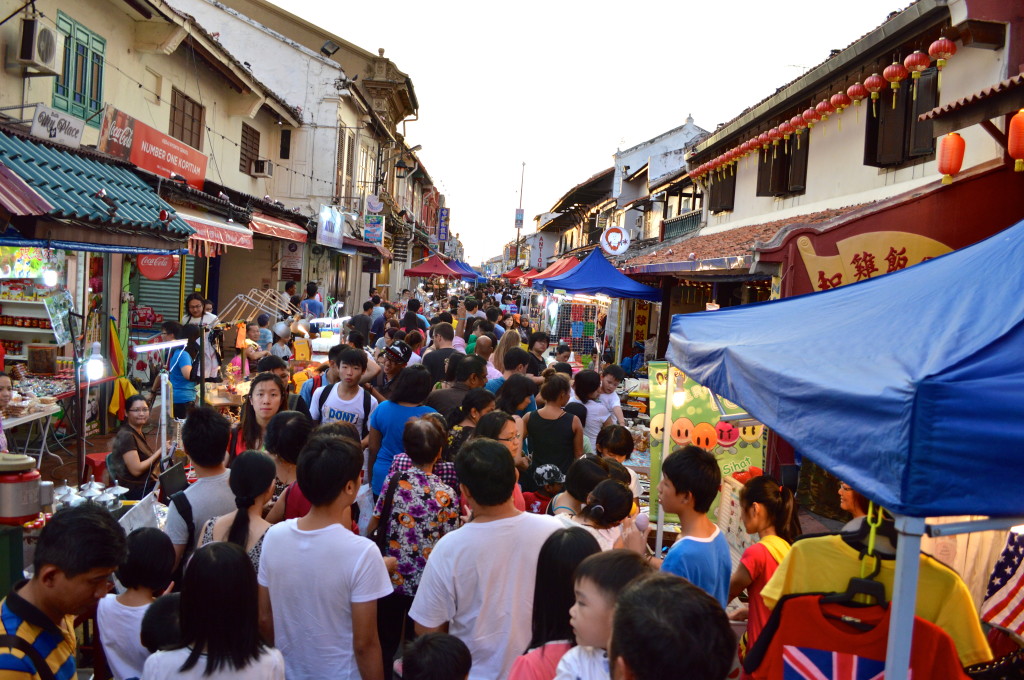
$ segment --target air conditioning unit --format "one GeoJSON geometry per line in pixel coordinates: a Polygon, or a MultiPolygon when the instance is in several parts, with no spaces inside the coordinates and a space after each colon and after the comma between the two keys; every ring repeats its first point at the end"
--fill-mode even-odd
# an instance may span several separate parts
{"type": "Polygon", "coordinates": [[[18,63],[34,68],[42,74],[51,75],[57,75],[61,72],[63,65],[63,42],[64,36],[52,28],[43,24],[41,18],[27,18],[22,20],[21,36],[16,57],[18,63]]]}
{"type": "Polygon", "coordinates": [[[250,175],[254,177],[262,177],[269,178],[273,177],[273,164],[270,160],[264,159],[257,159],[252,161],[250,175]]]}

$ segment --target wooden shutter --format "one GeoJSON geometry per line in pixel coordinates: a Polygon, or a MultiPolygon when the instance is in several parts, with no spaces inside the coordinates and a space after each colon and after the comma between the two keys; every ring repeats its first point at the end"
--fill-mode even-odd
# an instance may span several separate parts
{"type": "Polygon", "coordinates": [[[774,196],[771,190],[772,168],[772,162],[770,146],[767,150],[757,149],[757,165],[758,171],[756,187],[756,196],[774,196]]]}
{"type": "Polygon", "coordinates": [[[877,140],[877,164],[883,166],[898,165],[906,161],[906,143],[908,118],[909,86],[905,81],[898,90],[894,91],[890,89],[883,91],[877,103],[877,123],[878,127],[877,140]],[[895,108],[892,104],[895,95],[895,108]]]}
{"type": "Polygon", "coordinates": [[[712,213],[733,211],[734,205],[736,181],[735,172],[728,170],[722,177],[717,177],[711,187],[709,202],[709,209],[712,213]]]}
{"type": "Polygon", "coordinates": [[[775,196],[780,196],[788,193],[789,157],[785,150],[784,146],[781,141],[778,146],[770,146],[766,153],[770,169],[770,181],[769,185],[770,195],[775,196]]]}
{"type": "Polygon", "coordinates": [[[792,135],[789,141],[789,151],[788,184],[787,188],[789,193],[803,193],[806,189],[806,182],[809,146],[811,130],[806,129],[799,135],[792,135]]]}
{"type": "MultiPolygon", "coordinates": [[[[917,96],[916,100],[911,99],[909,128],[908,154],[911,158],[935,153],[935,141],[932,121],[918,121],[918,116],[927,112],[937,106],[938,94],[937,81],[938,70],[933,67],[924,71],[918,81],[917,96]]],[[[913,84],[905,86],[913,93],[913,84]]]]}

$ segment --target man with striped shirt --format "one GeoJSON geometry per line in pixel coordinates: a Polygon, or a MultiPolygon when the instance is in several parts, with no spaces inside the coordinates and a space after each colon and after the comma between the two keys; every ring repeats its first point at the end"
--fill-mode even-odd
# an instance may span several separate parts
{"type": "Polygon", "coordinates": [[[75,616],[87,612],[108,592],[111,574],[126,558],[126,540],[123,530],[108,511],[94,504],[85,504],[56,513],[41,532],[33,562],[34,578],[16,584],[0,605],[0,674],[5,680],[49,679],[66,680],[76,676],[75,650],[77,642],[74,627],[75,616]]]}

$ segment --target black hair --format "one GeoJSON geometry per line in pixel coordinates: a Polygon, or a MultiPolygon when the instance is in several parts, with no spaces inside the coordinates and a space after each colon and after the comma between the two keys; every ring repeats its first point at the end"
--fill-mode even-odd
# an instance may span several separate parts
{"type": "Polygon", "coordinates": [[[343,348],[337,355],[337,359],[332,359],[339,367],[342,365],[359,366],[364,372],[368,365],[368,357],[365,351],[352,347],[346,347],[342,346],[343,348]]]}
{"type": "Polygon", "coordinates": [[[180,614],[183,647],[190,648],[189,655],[179,670],[183,672],[195,667],[205,655],[206,661],[204,676],[223,668],[241,671],[258,659],[265,649],[258,628],[257,580],[255,571],[245,551],[236,544],[227,542],[212,542],[196,550],[185,569],[181,591],[180,614]]]}
{"type": "Polygon", "coordinates": [[[544,342],[550,344],[550,337],[548,333],[541,331],[535,331],[529,335],[528,346],[531,352],[536,342],[544,342]]]}
{"type": "Polygon", "coordinates": [[[141,621],[140,638],[141,643],[151,654],[157,651],[180,648],[183,644],[181,637],[180,620],[180,593],[170,593],[159,597],[147,607],[141,621]]]}
{"type": "Polygon", "coordinates": [[[371,299],[372,305],[375,306],[379,305],[381,303],[381,299],[379,295],[373,295],[371,299]]]}
{"type": "Polygon", "coordinates": [[[530,362],[530,353],[518,346],[514,346],[506,351],[502,359],[505,370],[514,370],[520,366],[524,365],[529,366],[530,362]]]}
{"type": "Polygon", "coordinates": [[[469,297],[465,299],[464,305],[467,311],[472,311],[476,309],[479,305],[475,298],[469,297]]]}
{"type": "Polygon", "coordinates": [[[563,374],[570,378],[572,377],[572,365],[566,362],[554,362],[547,368],[553,369],[557,373],[563,374]]]}
{"type": "Polygon", "coordinates": [[[588,454],[576,459],[569,467],[566,473],[565,490],[576,500],[582,504],[586,502],[589,495],[598,484],[609,477],[608,464],[606,460],[592,454],[588,454]]]}
{"type": "Polygon", "coordinates": [[[460,355],[457,361],[457,365],[455,369],[454,378],[456,382],[465,383],[474,376],[486,377],[487,371],[487,363],[485,359],[477,355],[460,355]]]}
{"type": "Polygon", "coordinates": [[[780,485],[768,476],[759,476],[751,479],[742,487],[740,494],[740,504],[744,511],[748,510],[753,503],[759,503],[765,508],[769,520],[777,535],[790,544],[802,534],[798,513],[798,507],[792,491],[780,485]]]}
{"type": "Polygon", "coordinates": [[[264,453],[254,450],[246,450],[234,460],[229,479],[229,486],[235,497],[236,514],[225,539],[246,549],[249,533],[249,520],[248,509],[255,504],[256,500],[270,488],[276,478],[276,468],[272,459],[264,453]]]}
{"type": "Polygon", "coordinates": [[[453,328],[450,322],[443,321],[433,326],[432,333],[435,338],[442,338],[449,342],[453,341],[455,336],[453,328]]]}
{"type": "Polygon", "coordinates": [[[305,289],[306,295],[311,298],[317,293],[318,287],[316,283],[312,282],[307,282],[305,289]]]}
{"type": "Polygon", "coordinates": [[[401,328],[407,332],[418,329],[420,321],[416,313],[410,310],[409,309],[402,318],[401,323],[401,328]]]}
{"type": "Polygon", "coordinates": [[[514,414],[519,408],[524,399],[535,396],[538,392],[538,387],[531,377],[520,374],[513,374],[502,384],[497,393],[496,405],[498,409],[514,414]]]}
{"type": "Polygon", "coordinates": [[[269,381],[274,383],[280,391],[281,398],[278,412],[286,411],[288,404],[288,390],[281,378],[274,373],[259,373],[251,381],[249,391],[244,400],[241,409],[240,429],[242,438],[245,443],[246,448],[258,448],[263,434],[259,424],[250,398],[255,392],[259,384],[269,381]]]}
{"type": "Polygon", "coordinates": [[[495,323],[501,318],[501,310],[497,307],[490,307],[485,313],[487,318],[490,322],[495,323]]]}
{"type": "Polygon", "coordinates": [[[257,322],[253,321],[248,321],[245,325],[246,330],[247,332],[249,328],[259,328],[259,324],[257,322]]]}
{"type": "Polygon", "coordinates": [[[461,405],[452,411],[449,415],[448,426],[453,427],[461,422],[470,416],[472,410],[481,411],[489,405],[495,403],[495,398],[493,394],[484,388],[476,388],[467,392],[464,397],[461,405]]]}
{"type": "Polygon", "coordinates": [[[558,373],[548,367],[544,372],[545,381],[540,388],[540,394],[545,402],[556,402],[563,395],[569,394],[571,389],[569,380],[564,374],[558,373]]]}
{"type": "Polygon", "coordinates": [[[347,350],[352,350],[353,348],[339,343],[331,346],[328,351],[328,361],[340,366],[340,358],[342,353],[347,350]]]}
{"type": "Polygon", "coordinates": [[[460,484],[464,485],[477,503],[483,506],[497,506],[509,500],[513,493],[517,478],[514,462],[507,447],[501,442],[483,437],[478,437],[465,442],[455,459],[456,471],[460,484]]]}
{"type": "Polygon", "coordinates": [[[475,333],[478,337],[484,334],[492,333],[495,326],[492,322],[485,318],[481,318],[477,317],[475,333]]]}
{"type": "Polygon", "coordinates": [[[299,455],[296,475],[300,490],[313,506],[325,506],[335,501],[349,483],[357,482],[363,465],[363,457],[362,448],[356,441],[341,437],[323,436],[314,436],[308,442],[299,455]]]}
{"type": "Polygon", "coordinates": [[[620,548],[598,553],[583,560],[575,572],[575,582],[578,583],[584,579],[588,580],[608,597],[614,603],[618,595],[631,581],[654,571],[644,556],[634,551],[620,548]]]}
{"type": "Polygon", "coordinates": [[[347,342],[354,348],[363,348],[366,344],[366,340],[362,333],[354,330],[349,332],[347,338],[347,342]]]}
{"type": "Polygon", "coordinates": [[[181,429],[181,439],[186,453],[193,463],[202,467],[215,467],[224,462],[230,435],[231,425],[229,420],[211,407],[200,407],[191,411],[181,429]]]}
{"type": "MultiPolygon", "coordinates": [[[[451,313],[447,311],[441,311],[437,317],[441,323],[446,323],[452,326],[454,318],[451,313]]],[[[454,331],[454,325],[453,328],[454,331]]]]}
{"type": "Polygon", "coordinates": [[[345,437],[357,441],[361,440],[360,431],[353,423],[342,421],[334,421],[329,423],[323,423],[317,426],[313,431],[313,436],[345,437]]]}
{"type": "Polygon", "coordinates": [[[627,485],[616,479],[609,478],[600,482],[587,497],[586,502],[579,515],[601,528],[606,528],[614,526],[628,516],[633,506],[633,493],[627,485]]]}
{"type": "Polygon", "coordinates": [[[204,296],[197,292],[193,292],[186,297],[184,302],[184,306],[187,313],[188,307],[190,302],[197,300],[201,302],[204,308],[207,301],[204,296]]]}
{"type": "MultiPolygon", "coordinates": [[[[131,410],[133,405],[138,402],[141,401],[148,405],[146,398],[140,394],[135,394],[126,398],[124,405],[125,411],[126,413],[131,410]]],[[[10,376],[5,373],[0,373],[0,378],[6,377],[10,380],[10,376]]]]}
{"type": "Polygon", "coordinates": [[[556,346],[554,353],[559,354],[569,352],[571,353],[571,348],[568,344],[561,343],[556,346]]]}
{"type": "Polygon", "coordinates": [[[431,392],[434,382],[429,370],[421,364],[416,364],[402,369],[395,380],[388,398],[393,402],[402,402],[420,405],[425,401],[431,392]]]}
{"type": "Polygon", "coordinates": [[[290,289],[291,288],[295,288],[297,284],[296,283],[295,281],[292,280],[288,281],[284,284],[284,290],[286,291],[290,289]]]}
{"type": "Polygon", "coordinates": [[[601,372],[601,376],[612,376],[619,382],[623,381],[626,377],[624,369],[620,365],[614,364],[606,364],[601,372]]]}
{"type": "Polygon", "coordinates": [[[415,298],[411,298],[407,303],[407,310],[414,312],[416,312],[421,309],[421,304],[419,300],[415,298]]]}
{"type": "Polygon", "coordinates": [[[450,354],[444,361],[444,382],[454,385],[456,381],[456,374],[461,363],[465,359],[469,356],[456,351],[450,354]]]}
{"type": "Polygon", "coordinates": [[[407,645],[402,658],[402,680],[461,680],[469,675],[472,665],[472,656],[466,644],[456,637],[446,633],[428,633],[418,637],[407,645]]]}
{"type": "Polygon", "coordinates": [[[581,527],[562,528],[551,534],[543,544],[538,555],[532,619],[532,636],[527,651],[553,641],[562,640],[574,641],[574,635],[570,620],[569,611],[574,603],[574,573],[579,564],[589,556],[600,552],[600,545],[591,533],[581,527]]]}
{"type": "Polygon", "coordinates": [[[187,324],[182,327],[180,339],[185,339],[188,341],[184,349],[191,355],[198,350],[198,341],[201,334],[200,328],[196,325],[192,324],[187,324]]]}
{"type": "Polygon", "coordinates": [[[721,484],[721,470],[713,454],[697,446],[688,445],[673,452],[662,463],[662,475],[672,483],[677,493],[690,492],[693,496],[694,511],[706,514],[719,491],[721,484]]]}
{"type": "Polygon", "coordinates": [[[365,303],[364,301],[362,308],[364,312],[372,309],[374,305],[375,304],[371,301],[366,301],[365,303]]]}
{"type": "Polygon", "coordinates": [[[408,332],[406,336],[406,342],[412,347],[417,347],[424,342],[423,333],[421,329],[417,329],[408,332]]]}
{"type": "Polygon", "coordinates": [[[258,373],[267,372],[279,369],[288,369],[288,364],[280,357],[272,354],[261,358],[258,362],[256,368],[258,373]]]}
{"type": "Polygon", "coordinates": [[[600,430],[595,441],[595,448],[600,452],[603,450],[618,456],[623,456],[627,459],[631,457],[634,446],[632,433],[625,426],[617,425],[607,425],[600,430]]]}
{"type": "Polygon", "coordinates": [[[477,423],[473,433],[473,438],[483,438],[498,439],[506,424],[515,419],[508,413],[501,410],[494,410],[482,417],[477,423]]]}
{"type": "Polygon", "coordinates": [[[601,387],[601,377],[596,371],[588,369],[580,371],[576,374],[573,387],[577,398],[584,404],[593,399],[595,394],[601,387]]]}
{"type": "Polygon", "coordinates": [[[698,587],[671,573],[659,572],[638,578],[619,593],[613,616],[611,641],[608,652],[612,667],[620,657],[637,680],[676,680],[681,669],[686,668],[686,677],[695,680],[721,680],[729,673],[736,645],[735,636],[725,613],[718,601],[698,587]]]}
{"type": "Polygon", "coordinates": [[[132,531],[126,538],[127,557],[115,573],[118,580],[125,588],[147,588],[156,593],[164,591],[170,583],[174,570],[176,558],[174,547],[168,535],[156,527],[142,527],[132,531]]]}
{"type": "Polygon", "coordinates": [[[258,315],[256,320],[258,325],[262,328],[268,326],[270,319],[270,315],[265,313],[261,313],[263,314],[258,315]]]}
{"type": "Polygon", "coordinates": [[[86,503],[79,506],[61,509],[47,522],[40,533],[33,561],[35,576],[39,576],[43,566],[49,564],[58,568],[66,577],[71,578],[97,568],[116,568],[124,562],[127,552],[125,535],[123,529],[106,509],[92,503],[86,503]]]}
{"type": "Polygon", "coordinates": [[[283,411],[274,415],[268,423],[264,437],[264,447],[267,452],[277,456],[288,463],[297,464],[299,453],[309,438],[314,426],[312,419],[307,415],[298,411],[283,411]]]}
{"type": "Polygon", "coordinates": [[[446,431],[430,418],[413,418],[406,422],[403,432],[403,444],[406,453],[414,465],[425,465],[436,460],[446,442],[446,431]]]}
{"type": "Polygon", "coordinates": [[[166,333],[173,335],[175,339],[182,339],[184,336],[183,326],[175,321],[165,321],[161,326],[161,330],[166,333]]]}
{"type": "Polygon", "coordinates": [[[581,426],[585,426],[587,419],[587,410],[584,404],[577,402],[568,402],[563,409],[564,411],[576,416],[580,420],[581,426]]]}
{"type": "Polygon", "coordinates": [[[631,482],[631,478],[628,471],[624,465],[614,459],[608,458],[602,458],[608,467],[608,473],[610,478],[619,481],[628,486],[631,482]]]}

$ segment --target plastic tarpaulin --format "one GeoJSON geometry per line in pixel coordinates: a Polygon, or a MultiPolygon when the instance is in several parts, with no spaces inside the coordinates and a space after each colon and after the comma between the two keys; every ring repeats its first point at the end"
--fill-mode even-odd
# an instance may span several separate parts
{"type": "Polygon", "coordinates": [[[789,299],[673,317],[668,358],[697,381],[746,408],[755,417],[774,429],[800,452],[891,511],[914,517],[976,514],[1006,517],[1024,515],[1019,473],[1024,463],[1024,228],[1024,221],[988,239],[901,271],[835,289],[789,299]]]}
{"type": "Polygon", "coordinates": [[[570,256],[558,260],[537,274],[526,277],[533,282],[539,279],[556,276],[564,273],[573,268],[579,264],[579,260],[570,256]]]}
{"type": "Polygon", "coordinates": [[[661,293],[659,289],[636,282],[615,268],[604,256],[600,249],[594,249],[580,264],[564,274],[544,279],[534,279],[534,288],[552,290],[564,290],[570,294],[603,294],[610,297],[640,299],[652,301],[661,301],[661,293]]]}
{"type": "Polygon", "coordinates": [[[434,255],[419,265],[405,270],[404,275],[410,277],[429,277],[433,276],[452,277],[461,278],[461,273],[454,271],[437,255],[434,255]]]}

